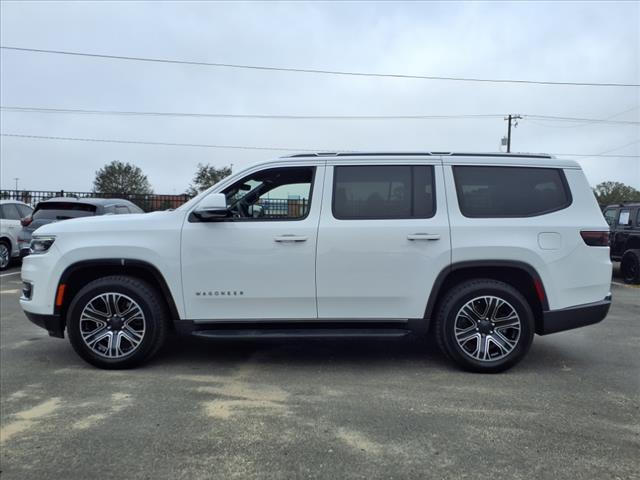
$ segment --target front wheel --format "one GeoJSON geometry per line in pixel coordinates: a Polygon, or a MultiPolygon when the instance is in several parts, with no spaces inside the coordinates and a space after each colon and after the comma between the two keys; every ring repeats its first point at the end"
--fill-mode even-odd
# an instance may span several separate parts
{"type": "Polygon", "coordinates": [[[79,291],[70,304],[67,319],[67,330],[71,344],[76,352],[85,360],[95,366],[107,369],[118,369],[134,367],[150,359],[163,344],[166,334],[167,314],[162,300],[155,289],[147,283],[137,278],[125,276],[109,276],[92,281],[79,291]]]}
{"type": "Polygon", "coordinates": [[[535,330],[533,314],[527,301],[519,291],[504,282],[488,279],[479,279],[464,282],[456,286],[446,294],[440,305],[436,320],[436,336],[441,350],[463,368],[470,371],[490,373],[504,371],[519,362],[530,348],[535,330]]]}

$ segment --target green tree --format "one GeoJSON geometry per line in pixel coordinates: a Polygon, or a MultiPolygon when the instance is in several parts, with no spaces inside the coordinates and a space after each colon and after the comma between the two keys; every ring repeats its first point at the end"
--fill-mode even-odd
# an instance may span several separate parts
{"type": "Polygon", "coordinates": [[[96,193],[109,194],[150,194],[154,192],[146,176],[140,168],[132,164],[118,161],[113,161],[96,172],[93,191],[96,193]]]}
{"type": "Polygon", "coordinates": [[[205,190],[211,186],[217,183],[232,173],[231,167],[227,167],[217,168],[209,164],[201,164],[199,163],[195,174],[193,180],[186,193],[193,196],[205,190]]]}
{"type": "Polygon", "coordinates": [[[598,202],[601,205],[605,205],[633,201],[640,201],[640,191],[632,187],[619,182],[606,181],[599,184],[593,189],[598,202]]]}

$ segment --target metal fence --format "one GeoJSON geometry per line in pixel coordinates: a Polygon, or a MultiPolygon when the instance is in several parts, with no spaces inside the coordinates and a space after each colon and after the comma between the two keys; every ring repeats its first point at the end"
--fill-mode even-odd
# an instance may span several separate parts
{"type": "Polygon", "coordinates": [[[53,191],[15,190],[0,190],[0,199],[6,200],[8,199],[21,201],[35,207],[38,202],[56,197],[79,198],[117,198],[129,200],[147,212],[177,208],[191,198],[188,194],[176,195],[146,194],[126,194],[104,193],[87,192],[53,191]]]}
{"type": "MultiPolygon", "coordinates": [[[[35,207],[38,202],[58,197],[77,198],[119,198],[129,200],[147,212],[177,208],[191,198],[188,194],[179,195],[141,194],[104,194],[89,192],[49,191],[19,190],[0,190],[0,199],[21,201],[35,207]]],[[[269,218],[300,218],[306,214],[310,202],[306,199],[273,199],[265,198],[257,202],[263,209],[261,216],[269,218]]]]}

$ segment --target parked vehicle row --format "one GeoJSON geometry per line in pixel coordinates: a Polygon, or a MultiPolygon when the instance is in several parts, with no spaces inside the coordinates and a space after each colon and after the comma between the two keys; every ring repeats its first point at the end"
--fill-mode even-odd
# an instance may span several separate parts
{"type": "Polygon", "coordinates": [[[88,216],[137,213],[144,213],[141,209],[131,202],[123,199],[111,199],[62,197],[49,199],[38,203],[35,209],[25,203],[11,200],[0,200],[0,270],[6,269],[12,260],[29,255],[31,238],[34,231],[41,226],[54,222],[88,216]]]}
{"type": "Polygon", "coordinates": [[[611,256],[612,260],[621,261],[621,272],[626,283],[640,283],[640,203],[624,203],[606,207],[603,213],[610,229],[610,240],[611,256]]]}
{"type": "Polygon", "coordinates": [[[20,303],[29,318],[58,338],[67,333],[74,349],[83,359],[101,368],[125,368],[140,364],[156,354],[169,330],[208,338],[368,337],[397,337],[409,334],[434,335],[444,353],[465,369],[482,372],[497,372],[513,366],[525,356],[536,333],[543,335],[601,322],[610,307],[609,229],[579,164],[545,155],[429,153],[301,154],[253,166],[224,180],[177,209],[144,215],[88,217],[45,225],[36,230],[22,268],[23,291],[20,303]],[[279,209],[263,208],[269,198],[296,198],[296,208],[279,209]]]}
{"type": "Polygon", "coordinates": [[[21,219],[30,216],[33,210],[32,207],[22,202],[10,200],[0,200],[0,271],[5,270],[10,264],[12,260],[18,258],[20,254],[19,238],[19,233],[21,229],[21,219]]]}

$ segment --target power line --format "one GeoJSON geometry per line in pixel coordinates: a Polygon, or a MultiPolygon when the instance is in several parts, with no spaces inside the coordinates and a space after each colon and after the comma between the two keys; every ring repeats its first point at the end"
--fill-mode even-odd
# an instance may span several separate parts
{"type": "Polygon", "coordinates": [[[56,109],[52,108],[0,106],[0,110],[15,112],[27,112],[73,114],[117,115],[132,116],[151,116],[223,118],[273,119],[298,120],[371,120],[398,119],[426,119],[501,118],[503,114],[472,114],[450,115],[307,115],[285,114],[241,114],[174,112],[130,111],[72,109],[56,109]]]}
{"type": "Polygon", "coordinates": [[[621,87],[640,87],[640,84],[616,83],[576,82],[544,81],[514,79],[493,79],[466,77],[432,76],[422,75],[398,74],[344,71],[340,70],[326,70],[306,68],[278,67],[268,66],[195,61],[159,58],[139,57],[71,51],[40,49],[10,46],[0,46],[1,49],[25,52],[77,56],[106,59],[174,64],[242,69],[252,70],[273,71],[313,74],[370,77],[450,81],[469,82],[498,83],[529,84],[563,86],[621,87]]]}
{"type": "Polygon", "coordinates": [[[258,150],[277,151],[308,152],[325,152],[334,151],[331,149],[304,149],[284,147],[241,146],[233,145],[221,145],[203,144],[181,143],[138,141],[130,140],[108,139],[69,137],[32,135],[0,133],[1,136],[31,139],[58,140],[70,141],[93,142],[108,143],[129,144],[165,146],[188,147],[228,149],[258,150]]]}
{"type": "MultiPolygon", "coordinates": [[[[125,144],[185,147],[228,149],[258,150],[279,151],[306,152],[333,152],[337,151],[344,152],[358,152],[354,150],[336,149],[312,149],[284,147],[243,146],[233,145],[224,145],[180,143],[140,141],[111,139],[86,138],[76,137],[46,136],[4,133],[0,133],[1,136],[18,138],[51,140],[74,141],[125,144]]],[[[553,155],[562,156],[606,157],[621,158],[638,158],[640,155],[617,155],[595,154],[554,153],[553,155]]]]}
{"type": "MultiPolygon", "coordinates": [[[[505,114],[464,114],[442,115],[317,115],[277,114],[240,114],[218,113],[172,112],[101,110],[31,107],[10,106],[0,106],[0,110],[11,112],[27,113],[32,112],[50,114],[76,114],[99,115],[142,116],[177,117],[206,118],[232,118],[255,119],[298,120],[431,120],[503,118],[505,114]]],[[[601,123],[608,123],[622,125],[640,125],[640,121],[618,121],[606,119],[567,117],[544,115],[524,115],[522,117],[538,119],[553,119],[559,121],[601,123]]]]}

